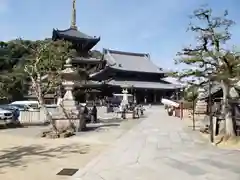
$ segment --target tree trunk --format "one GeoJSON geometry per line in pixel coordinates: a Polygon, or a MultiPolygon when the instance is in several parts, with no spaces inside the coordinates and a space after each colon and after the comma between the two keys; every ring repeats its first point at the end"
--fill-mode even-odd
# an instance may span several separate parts
{"type": "Polygon", "coordinates": [[[229,101],[229,96],[230,88],[228,84],[223,82],[222,81],[223,98],[223,107],[222,107],[224,118],[225,116],[225,135],[227,138],[234,137],[235,135],[233,119],[231,109],[231,107],[228,101],[229,101]]]}
{"type": "Polygon", "coordinates": [[[55,133],[58,133],[58,130],[55,124],[55,122],[52,118],[52,116],[49,112],[44,103],[44,98],[42,92],[41,85],[41,81],[33,81],[33,83],[35,87],[34,90],[35,88],[35,93],[37,97],[40,107],[44,112],[44,113],[46,116],[46,121],[47,121],[51,124],[52,128],[55,133]]]}
{"type": "Polygon", "coordinates": [[[38,97],[39,105],[40,103],[40,108],[42,108],[42,111],[43,109],[45,116],[46,114],[46,121],[50,123],[54,132],[57,133],[58,131],[57,127],[56,126],[55,122],[52,118],[52,116],[49,112],[47,108],[44,104],[43,97],[38,97]]]}

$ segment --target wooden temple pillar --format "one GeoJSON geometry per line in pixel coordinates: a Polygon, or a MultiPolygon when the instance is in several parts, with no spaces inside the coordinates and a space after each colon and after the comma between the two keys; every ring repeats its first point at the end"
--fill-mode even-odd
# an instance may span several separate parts
{"type": "Polygon", "coordinates": [[[157,90],[153,90],[154,92],[153,91],[154,100],[154,104],[158,103],[157,102],[157,90]]]}

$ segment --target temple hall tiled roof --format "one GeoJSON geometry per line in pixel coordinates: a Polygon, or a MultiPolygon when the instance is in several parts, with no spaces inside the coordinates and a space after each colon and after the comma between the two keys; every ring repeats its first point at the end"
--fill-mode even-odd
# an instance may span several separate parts
{"type": "Polygon", "coordinates": [[[115,86],[126,87],[126,86],[129,87],[139,88],[150,89],[167,89],[171,90],[175,89],[179,89],[182,87],[179,85],[171,84],[167,84],[159,82],[153,82],[137,81],[124,81],[114,80],[110,80],[107,84],[115,86]]]}
{"type": "Polygon", "coordinates": [[[162,70],[151,61],[150,58],[149,54],[139,53],[135,53],[119,51],[104,49],[103,54],[104,54],[104,58],[107,62],[108,66],[109,66],[112,68],[113,68],[126,71],[144,72],[151,73],[162,73],[166,72],[162,70]]]}

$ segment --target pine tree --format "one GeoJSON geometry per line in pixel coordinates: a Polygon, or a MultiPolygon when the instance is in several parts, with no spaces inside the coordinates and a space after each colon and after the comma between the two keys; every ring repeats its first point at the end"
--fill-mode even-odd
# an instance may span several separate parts
{"type": "Polygon", "coordinates": [[[223,113],[225,117],[226,123],[225,130],[225,134],[227,137],[231,136],[235,136],[234,126],[233,120],[231,114],[231,109],[229,104],[230,94],[230,88],[236,83],[237,77],[240,77],[240,59],[238,53],[231,50],[225,48],[225,44],[231,37],[229,30],[230,27],[235,24],[233,21],[227,18],[228,14],[226,10],[222,17],[214,16],[211,9],[204,7],[194,11],[191,17],[191,22],[188,29],[196,35],[196,45],[185,48],[180,52],[178,54],[178,59],[176,60],[176,64],[182,63],[190,66],[191,68],[183,70],[176,75],[181,78],[188,77],[192,77],[200,82],[201,85],[209,81],[220,82],[223,92],[223,113]]]}

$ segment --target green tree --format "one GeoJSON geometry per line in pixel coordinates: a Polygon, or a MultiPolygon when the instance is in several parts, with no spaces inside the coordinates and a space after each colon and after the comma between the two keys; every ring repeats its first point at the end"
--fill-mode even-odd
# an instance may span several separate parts
{"type": "Polygon", "coordinates": [[[26,75],[23,70],[23,66],[21,66],[22,62],[24,62],[23,59],[26,54],[22,52],[26,52],[23,47],[18,44],[15,44],[13,40],[8,42],[1,42],[0,45],[0,67],[1,93],[1,97],[5,97],[3,98],[8,101],[22,99],[24,94],[26,91],[26,75]]]}
{"type": "Polygon", "coordinates": [[[27,92],[26,76],[22,71],[16,70],[11,71],[13,72],[2,72],[0,75],[0,89],[1,93],[0,97],[6,101],[7,102],[14,100],[21,100],[26,92],[27,92]]]}
{"type": "Polygon", "coordinates": [[[205,84],[208,80],[220,82],[222,87],[223,93],[223,113],[225,116],[226,123],[225,132],[225,136],[235,136],[235,134],[232,117],[231,116],[231,110],[228,101],[230,98],[229,92],[231,87],[233,86],[236,81],[236,77],[239,77],[240,68],[239,67],[240,62],[239,57],[237,53],[232,51],[225,48],[225,43],[232,37],[228,29],[235,23],[227,18],[228,14],[226,10],[222,17],[215,17],[213,14],[211,9],[207,8],[201,8],[194,11],[191,17],[191,22],[189,28],[196,36],[196,45],[185,48],[180,52],[178,54],[179,57],[176,61],[177,64],[181,63],[192,66],[190,68],[182,71],[177,74],[180,78],[188,77],[192,77],[196,79],[200,80],[201,84],[205,84]]]}
{"type": "Polygon", "coordinates": [[[198,96],[198,87],[194,85],[192,85],[190,86],[184,90],[184,99],[191,102],[196,100],[198,96]]]}
{"type": "MultiPolygon", "coordinates": [[[[61,81],[61,72],[66,59],[70,56],[72,52],[69,48],[69,44],[64,41],[51,41],[48,40],[44,41],[37,41],[34,43],[28,45],[30,46],[23,46],[28,50],[32,52],[25,61],[25,65],[24,70],[26,74],[27,74],[32,85],[33,90],[41,107],[44,111],[47,117],[47,119],[52,125],[55,132],[58,131],[56,127],[53,122],[51,115],[47,109],[44,104],[44,98],[46,94],[53,90],[57,88],[61,81]]],[[[21,40],[18,41],[21,43],[21,40]]]]}

